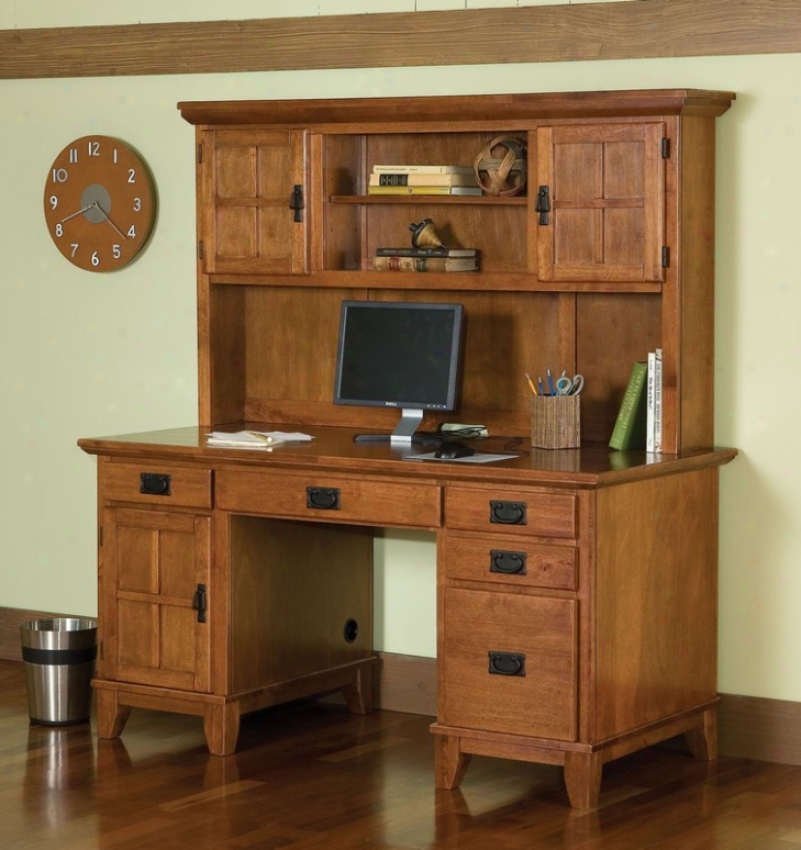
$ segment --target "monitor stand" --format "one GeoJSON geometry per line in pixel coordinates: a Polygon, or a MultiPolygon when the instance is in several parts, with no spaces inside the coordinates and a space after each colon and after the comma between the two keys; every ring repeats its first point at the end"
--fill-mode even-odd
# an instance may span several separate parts
{"type": "Polygon", "coordinates": [[[409,447],[413,444],[424,445],[436,445],[440,444],[440,439],[434,435],[419,434],[415,433],[423,418],[423,409],[409,409],[403,408],[401,414],[401,418],[397,426],[391,434],[359,434],[354,438],[356,443],[378,443],[389,442],[392,446],[403,447],[409,447]]]}

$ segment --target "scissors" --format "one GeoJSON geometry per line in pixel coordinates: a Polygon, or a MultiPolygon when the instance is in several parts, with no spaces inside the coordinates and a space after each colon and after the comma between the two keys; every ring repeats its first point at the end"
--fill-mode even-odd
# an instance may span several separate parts
{"type": "Polygon", "coordinates": [[[584,386],[584,378],[582,374],[577,374],[572,378],[567,377],[564,371],[555,383],[558,395],[576,395],[580,394],[584,386]]]}

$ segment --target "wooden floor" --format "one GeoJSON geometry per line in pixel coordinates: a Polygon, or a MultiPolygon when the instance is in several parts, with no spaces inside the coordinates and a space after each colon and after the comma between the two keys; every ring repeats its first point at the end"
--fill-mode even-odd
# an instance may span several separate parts
{"type": "Polygon", "coordinates": [[[801,845],[801,768],[726,758],[713,763],[697,762],[677,748],[653,748],[606,766],[599,809],[589,813],[570,810],[558,768],[475,757],[460,791],[434,790],[430,718],[382,711],[360,718],[333,704],[305,703],[256,713],[244,718],[238,754],[222,758],[207,755],[199,718],[134,710],[121,740],[98,742],[89,725],[58,729],[29,725],[22,664],[0,661],[0,849],[5,850],[96,850],[206,850],[406,850],[410,848],[481,850],[790,850],[801,845]]]}

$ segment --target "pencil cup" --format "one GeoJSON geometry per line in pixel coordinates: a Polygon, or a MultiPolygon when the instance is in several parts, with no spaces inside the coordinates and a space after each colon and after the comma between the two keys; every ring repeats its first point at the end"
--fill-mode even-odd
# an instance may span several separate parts
{"type": "Polygon", "coordinates": [[[559,395],[553,396],[531,395],[531,444],[535,447],[550,449],[575,448],[580,447],[580,395],[559,395]]]}

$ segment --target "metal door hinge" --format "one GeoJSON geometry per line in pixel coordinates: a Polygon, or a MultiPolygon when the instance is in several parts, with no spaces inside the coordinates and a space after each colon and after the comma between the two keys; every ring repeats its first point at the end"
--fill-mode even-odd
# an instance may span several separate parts
{"type": "Polygon", "coordinates": [[[664,160],[670,158],[670,139],[667,137],[663,137],[661,141],[661,155],[664,160]]]}
{"type": "Polygon", "coordinates": [[[207,601],[207,591],[205,583],[199,583],[192,602],[192,607],[197,613],[197,623],[206,623],[207,601]]]}
{"type": "Polygon", "coordinates": [[[198,164],[202,164],[202,153],[203,149],[202,144],[198,144],[197,149],[197,162],[198,164]]]}
{"type": "Polygon", "coordinates": [[[661,264],[663,268],[668,268],[670,264],[670,248],[666,246],[662,248],[661,264]]]}
{"type": "Polygon", "coordinates": [[[198,259],[200,260],[204,260],[203,242],[201,239],[198,243],[198,259]]]}

